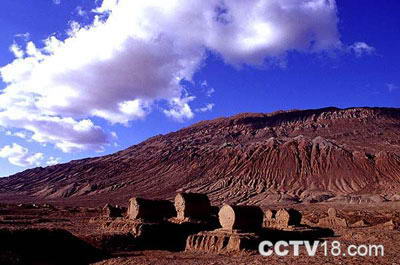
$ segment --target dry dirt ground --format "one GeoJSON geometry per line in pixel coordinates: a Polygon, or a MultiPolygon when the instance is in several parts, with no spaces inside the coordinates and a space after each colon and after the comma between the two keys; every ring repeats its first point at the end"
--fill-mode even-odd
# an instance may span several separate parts
{"type": "Polygon", "coordinates": [[[400,228],[382,224],[392,220],[395,225],[400,221],[400,203],[386,203],[377,205],[343,205],[321,204],[306,204],[293,206],[303,213],[303,218],[312,224],[327,216],[327,209],[331,207],[338,209],[338,216],[345,218],[351,224],[361,220],[365,221],[368,225],[364,227],[352,228],[333,228],[336,236],[319,239],[331,242],[335,240],[340,242],[342,251],[352,244],[358,246],[372,244],[384,246],[384,256],[372,257],[357,257],[324,255],[324,250],[319,248],[315,257],[308,257],[304,247],[300,247],[300,256],[294,257],[291,252],[285,258],[274,255],[267,257],[262,257],[255,251],[219,254],[211,253],[196,253],[180,251],[150,250],[140,250],[130,249],[129,245],[124,237],[106,238],[101,236],[105,233],[99,222],[93,222],[100,214],[100,208],[60,207],[62,206],[52,207],[48,205],[40,205],[36,207],[29,205],[0,205],[0,265],[20,265],[39,264],[43,265],[58,264],[94,264],[98,265],[175,264],[211,265],[226,264],[344,264],[381,264],[400,265],[400,228]],[[71,233],[74,238],[71,244],[66,243],[70,238],[63,235],[63,243],[57,243],[55,235],[48,237],[56,243],[46,246],[47,237],[38,234],[36,238],[20,237],[15,244],[20,245],[28,244],[34,253],[29,252],[30,258],[17,256],[26,250],[10,251],[14,234],[9,235],[12,240],[5,242],[4,231],[18,231],[31,228],[36,229],[62,229],[71,233]],[[52,260],[40,259],[42,257],[47,257],[49,251],[53,252],[52,260]],[[108,254],[98,253],[93,249],[99,250],[108,254]],[[15,255],[15,259],[9,259],[10,255],[15,255]]]}

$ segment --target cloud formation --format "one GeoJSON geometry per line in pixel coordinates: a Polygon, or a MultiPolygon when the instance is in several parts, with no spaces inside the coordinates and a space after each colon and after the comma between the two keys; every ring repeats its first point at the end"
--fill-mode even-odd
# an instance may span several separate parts
{"type": "Polygon", "coordinates": [[[360,57],[364,55],[370,55],[374,53],[375,52],[375,48],[371,46],[364,42],[355,42],[355,43],[351,45],[348,47],[349,51],[353,52],[356,56],[356,57],[360,57]]]}
{"type": "Polygon", "coordinates": [[[22,167],[33,166],[33,165],[38,166],[39,166],[44,157],[43,153],[37,153],[31,154],[28,149],[19,145],[15,143],[11,144],[13,145],[7,145],[0,149],[0,158],[4,158],[8,160],[11,164],[22,167]]]}
{"type": "Polygon", "coordinates": [[[166,102],[168,107],[162,111],[166,116],[181,121],[195,116],[189,104],[195,98],[185,93],[181,81],[192,81],[193,75],[200,69],[208,51],[217,54],[227,63],[234,65],[259,65],[269,58],[284,56],[286,52],[294,50],[313,53],[341,47],[337,26],[337,13],[335,0],[249,0],[245,1],[229,0],[173,0],[169,1],[151,0],[103,0],[97,9],[93,11],[97,14],[91,25],[83,26],[76,22],[72,23],[68,38],[61,40],[51,35],[41,46],[29,41],[24,48],[14,43],[10,48],[16,59],[0,69],[1,78],[8,86],[0,93],[0,126],[8,128],[19,128],[31,132],[33,140],[43,143],[51,143],[65,152],[89,149],[100,149],[111,141],[110,134],[94,123],[93,117],[101,118],[111,123],[127,124],[131,121],[145,118],[158,102],[166,102]]]}
{"type": "Polygon", "coordinates": [[[205,112],[210,111],[214,108],[215,104],[213,103],[209,103],[207,104],[203,107],[199,108],[196,109],[196,112],[205,112]]]}
{"type": "Polygon", "coordinates": [[[390,93],[391,92],[392,92],[398,89],[399,87],[393,83],[387,83],[386,86],[390,93]]]}
{"type": "Polygon", "coordinates": [[[46,162],[47,167],[48,166],[52,166],[60,163],[61,159],[62,158],[54,157],[51,156],[46,162]]]}

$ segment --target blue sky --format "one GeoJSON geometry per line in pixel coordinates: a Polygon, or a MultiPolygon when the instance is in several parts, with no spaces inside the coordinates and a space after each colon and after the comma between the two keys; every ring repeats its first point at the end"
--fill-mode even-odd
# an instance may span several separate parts
{"type": "Polygon", "coordinates": [[[284,109],[302,109],[326,107],[378,106],[399,107],[400,87],[399,67],[400,55],[400,3],[395,0],[374,1],[266,0],[239,1],[226,0],[223,6],[216,0],[206,4],[198,0],[174,0],[167,7],[154,0],[120,1],[62,0],[58,3],[51,0],[30,1],[16,0],[2,0],[0,13],[0,176],[5,176],[28,168],[110,153],[123,149],[155,135],[174,131],[198,121],[245,112],[268,112],[284,109]]]}

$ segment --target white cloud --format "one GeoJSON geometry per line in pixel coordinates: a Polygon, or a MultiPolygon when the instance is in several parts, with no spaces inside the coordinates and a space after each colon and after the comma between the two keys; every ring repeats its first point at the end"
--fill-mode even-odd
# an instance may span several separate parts
{"type": "Polygon", "coordinates": [[[27,139],[28,137],[27,133],[23,131],[19,131],[14,133],[14,132],[8,130],[8,131],[5,132],[5,135],[8,136],[13,136],[18,137],[22,139],[27,139]]]}
{"type": "Polygon", "coordinates": [[[7,127],[21,128],[32,133],[31,139],[40,143],[51,143],[53,144],[64,152],[69,152],[88,149],[96,150],[100,150],[102,145],[109,142],[109,136],[107,136],[101,127],[94,125],[92,121],[88,119],[77,121],[71,118],[64,118],[48,115],[43,115],[33,112],[35,111],[29,112],[29,109],[25,109],[18,106],[14,106],[0,112],[0,126],[7,127]]]}
{"type": "Polygon", "coordinates": [[[14,136],[24,139],[26,139],[28,137],[26,133],[22,132],[18,132],[14,133],[14,136]]]}
{"type": "Polygon", "coordinates": [[[52,156],[46,161],[46,165],[48,166],[52,166],[60,163],[61,159],[62,158],[57,157],[57,158],[52,156]]]}
{"type": "Polygon", "coordinates": [[[13,53],[15,57],[20,59],[21,58],[25,55],[25,52],[15,43],[11,45],[9,49],[13,53]]]}
{"type": "Polygon", "coordinates": [[[25,41],[28,41],[30,38],[30,33],[26,32],[27,33],[19,33],[14,35],[15,38],[19,38],[25,41]]]}
{"type": "Polygon", "coordinates": [[[118,134],[114,131],[113,131],[110,133],[113,139],[118,139],[118,134]]]}
{"type": "Polygon", "coordinates": [[[194,117],[194,114],[190,106],[189,107],[189,102],[193,101],[196,98],[192,96],[188,97],[180,98],[175,98],[171,99],[169,103],[170,109],[167,109],[163,110],[164,114],[169,117],[177,121],[182,122],[186,120],[190,119],[194,117]]]}
{"type": "Polygon", "coordinates": [[[8,160],[11,164],[22,167],[26,167],[36,165],[34,166],[39,166],[41,161],[43,160],[44,156],[42,153],[37,153],[31,154],[28,149],[19,145],[15,143],[11,144],[13,145],[7,145],[0,149],[0,158],[4,158],[8,160]]]}
{"type": "Polygon", "coordinates": [[[349,51],[353,52],[357,57],[360,57],[364,55],[370,55],[374,53],[375,52],[375,48],[371,46],[364,42],[355,42],[355,43],[351,45],[348,47],[349,51]]]}
{"type": "Polygon", "coordinates": [[[205,90],[205,93],[207,97],[211,97],[215,92],[215,89],[211,87],[208,86],[208,82],[205,80],[201,83],[201,87],[204,92],[205,90]]]}
{"type": "Polygon", "coordinates": [[[76,9],[76,13],[80,16],[83,17],[87,15],[87,13],[83,8],[82,6],[78,6],[76,9]]]}
{"type": "Polygon", "coordinates": [[[52,0],[54,4],[59,5],[61,2],[61,0],[52,0]]]}
{"type": "Polygon", "coordinates": [[[215,104],[211,103],[206,104],[204,107],[198,108],[196,110],[196,112],[205,112],[210,111],[214,108],[215,104]]]}
{"type": "Polygon", "coordinates": [[[181,80],[191,81],[194,74],[202,65],[207,50],[217,54],[226,62],[235,65],[248,64],[261,65],[265,59],[284,56],[287,51],[317,52],[341,46],[337,29],[337,13],[335,0],[250,0],[246,1],[220,0],[173,0],[169,1],[151,0],[103,0],[95,11],[97,15],[91,25],[83,26],[76,22],[71,23],[68,37],[62,41],[51,35],[41,46],[29,41],[25,47],[15,46],[10,48],[16,57],[14,61],[0,69],[0,76],[7,85],[0,95],[0,126],[8,128],[21,128],[32,133],[32,139],[42,143],[51,143],[66,152],[85,149],[98,149],[109,143],[109,135],[91,121],[92,117],[100,117],[112,123],[128,124],[132,120],[145,118],[152,110],[153,105],[165,100],[170,108],[163,110],[165,115],[179,121],[192,118],[194,114],[189,103],[195,98],[185,95],[181,80]]]}
{"type": "Polygon", "coordinates": [[[211,87],[212,88],[208,88],[207,92],[206,90],[206,95],[207,97],[211,97],[215,92],[215,89],[211,87]]]}
{"type": "Polygon", "coordinates": [[[386,86],[390,93],[391,92],[392,92],[398,89],[399,87],[396,85],[392,83],[387,83],[386,86]]]}

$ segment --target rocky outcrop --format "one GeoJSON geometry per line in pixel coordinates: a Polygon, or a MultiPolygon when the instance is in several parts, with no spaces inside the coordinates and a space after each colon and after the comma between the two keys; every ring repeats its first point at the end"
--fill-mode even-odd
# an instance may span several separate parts
{"type": "Polygon", "coordinates": [[[27,170],[7,178],[0,179],[0,200],[25,202],[34,201],[76,201],[80,204],[103,205],[107,202],[115,204],[126,203],[132,194],[145,198],[170,199],[178,192],[207,193],[214,204],[220,204],[224,201],[231,204],[269,204],[273,202],[293,203],[300,202],[317,202],[339,198],[360,203],[375,203],[395,196],[400,190],[400,110],[387,108],[352,108],[348,109],[326,108],[325,109],[284,111],[266,114],[248,113],[202,122],[176,132],[151,138],[144,142],[117,153],[101,157],[78,160],[50,167],[27,170]]]}

